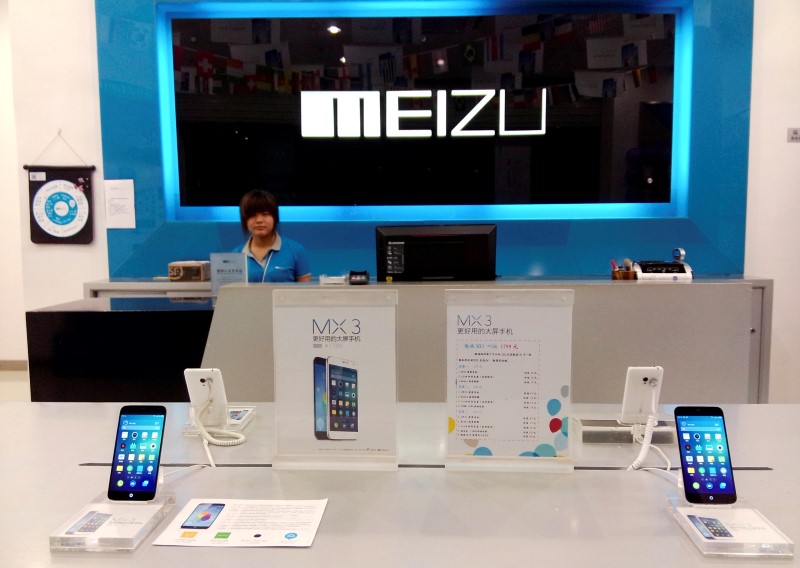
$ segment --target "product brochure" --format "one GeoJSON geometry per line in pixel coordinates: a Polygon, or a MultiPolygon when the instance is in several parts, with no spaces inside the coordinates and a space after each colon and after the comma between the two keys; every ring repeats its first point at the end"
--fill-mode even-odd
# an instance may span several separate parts
{"type": "Polygon", "coordinates": [[[328,500],[260,500],[192,499],[155,541],[155,545],[173,546],[216,547],[309,547],[313,542],[328,500]]]}

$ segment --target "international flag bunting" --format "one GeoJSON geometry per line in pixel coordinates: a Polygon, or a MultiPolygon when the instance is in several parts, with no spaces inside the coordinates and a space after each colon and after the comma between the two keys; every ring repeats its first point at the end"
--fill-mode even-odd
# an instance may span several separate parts
{"type": "Polygon", "coordinates": [[[473,41],[460,44],[463,62],[464,66],[481,66],[484,62],[484,45],[482,40],[477,40],[473,41]]]}
{"type": "Polygon", "coordinates": [[[418,77],[424,77],[432,75],[434,71],[434,65],[432,52],[425,52],[417,54],[417,61],[418,77]]]}
{"type": "Polygon", "coordinates": [[[182,46],[178,45],[173,45],[173,71],[180,71],[183,65],[183,54],[184,50],[182,46]]]}
{"type": "Polygon", "coordinates": [[[391,88],[394,86],[397,75],[397,63],[395,58],[391,51],[383,54],[379,55],[379,71],[381,79],[385,88],[391,88]]]}
{"type": "Polygon", "coordinates": [[[196,51],[196,58],[197,77],[213,77],[214,73],[214,55],[212,52],[202,51],[196,51]]]}
{"type": "Polygon", "coordinates": [[[404,56],[404,73],[407,78],[413,79],[419,77],[418,58],[418,54],[411,54],[404,56]]]}
{"type": "Polygon", "coordinates": [[[320,72],[304,71],[301,74],[301,90],[309,91],[310,90],[320,90],[320,72]]]}
{"type": "Polygon", "coordinates": [[[555,18],[553,40],[558,43],[565,43],[572,40],[575,36],[573,23],[570,16],[561,16],[555,18]]]}
{"type": "Polygon", "coordinates": [[[505,51],[504,53],[505,42],[504,33],[497,33],[489,36],[484,40],[485,56],[485,61],[499,61],[505,59],[505,51]]]}
{"type": "Polygon", "coordinates": [[[532,24],[521,29],[522,51],[531,51],[539,49],[541,45],[541,36],[539,24],[532,24]]]}
{"type": "Polygon", "coordinates": [[[588,30],[591,35],[596,35],[605,34],[611,31],[618,16],[610,15],[598,15],[589,19],[588,24],[588,30]]]}
{"type": "Polygon", "coordinates": [[[636,68],[632,70],[632,75],[635,88],[639,88],[641,85],[641,68],[636,68]]]}

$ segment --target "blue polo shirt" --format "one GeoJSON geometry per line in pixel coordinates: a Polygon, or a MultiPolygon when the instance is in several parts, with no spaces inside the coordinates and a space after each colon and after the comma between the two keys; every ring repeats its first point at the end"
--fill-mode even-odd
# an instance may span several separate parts
{"type": "Polygon", "coordinates": [[[263,261],[257,260],[250,251],[250,238],[241,246],[236,248],[233,252],[241,252],[247,256],[247,266],[248,282],[294,282],[298,276],[310,275],[310,263],[304,248],[300,243],[288,238],[282,238],[277,232],[274,242],[263,261]]]}

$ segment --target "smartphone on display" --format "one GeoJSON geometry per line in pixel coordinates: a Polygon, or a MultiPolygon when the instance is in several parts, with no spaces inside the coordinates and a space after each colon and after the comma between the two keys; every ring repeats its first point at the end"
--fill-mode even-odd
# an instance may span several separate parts
{"type": "Polygon", "coordinates": [[[698,504],[734,504],[737,498],[733,476],[729,447],[723,412],[717,407],[680,406],[675,408],[674,413],[681,459],[681,465],[685,495],[688,502],[698,504]]]}
{"type": "Polygon", "coordinates": [[[225,505],[222,503],[200,503],[193,511],[180,527],[186,529],[206,529],[210,527],[222,511],[225,505]]]}
{"type": "Polygon", "coordinates": [[[327,385],[328,365],[327,359],[322,357],[315,357],[313,363],[314,412],[314,423],[315,437],[318,439],[327,439],[328,399],[327,385]]]}
{"type": "Polygon", "coordinates": [[[357,438],[358,432],[358,418],[361,410],[358,400],[359,389],[357,369],[353,361],[336,357],[328,357],[327,399],[329,407],[327,429],[327,438],[334,440],[353,440],[357,438]]]}
{"type": "Polygon", "coordinates": [[[114,453],[111,462],[111,471],[107,495],[110,500],[133,501],[148,501],[155,498],[166,414],[166,407],[155,405],[125,405],[120,411],[115,441],[114,453]]]}

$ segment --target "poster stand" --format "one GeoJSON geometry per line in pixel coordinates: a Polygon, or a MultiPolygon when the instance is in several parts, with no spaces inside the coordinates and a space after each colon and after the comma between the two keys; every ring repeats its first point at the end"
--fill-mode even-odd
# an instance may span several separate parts
{"type": "Polygon", "coordinates": [[[568,472],[574,470],[569,433],[571,374],[572,312],[575,291],[562,289],[512,290],[445,290],[447,314],[447,383],[448,435],[446,468],[455,471],[497,471],[568,472]]]}
{"type": "Polygon", "coordinates": [[[304,469],[385,471],[397,469],[396,414],[396,310],[398,295],[397,290],[339,289],[321,288],[280,289],[273,290],[273,312],[275,367],[276,450],[272,466],[277,469],[304,469]]]}

